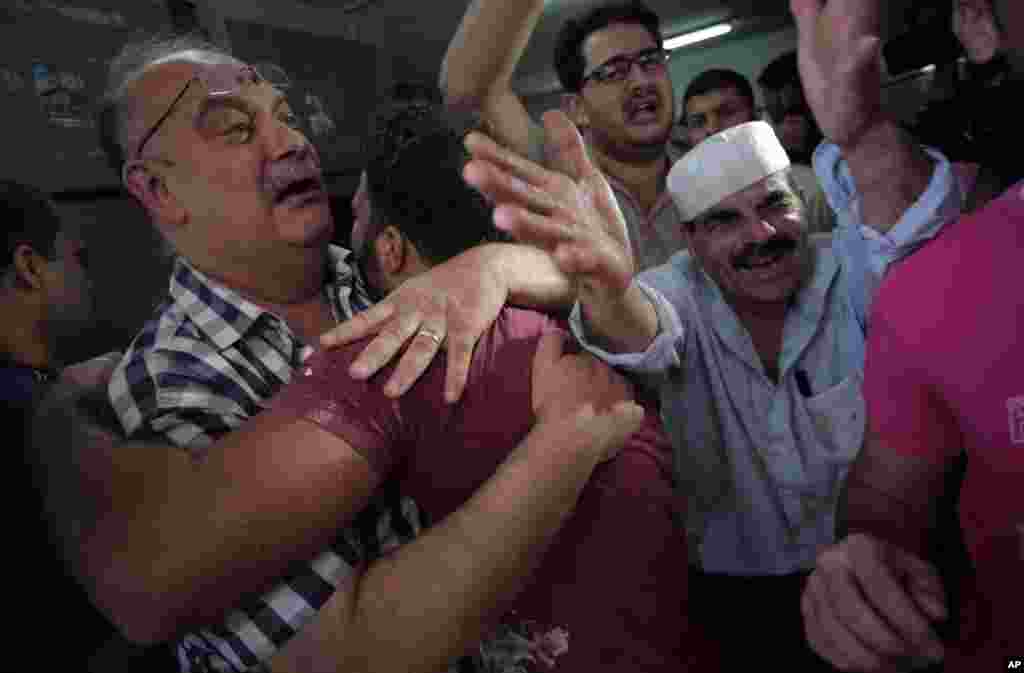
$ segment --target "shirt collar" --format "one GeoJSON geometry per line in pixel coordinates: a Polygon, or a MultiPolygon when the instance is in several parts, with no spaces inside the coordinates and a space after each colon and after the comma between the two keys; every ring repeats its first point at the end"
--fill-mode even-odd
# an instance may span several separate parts
{"type": "MultiPolygon", "coordinates": [[[[668,204],[671,200],[667,187],[667,177],[668,173],[676,162],[684,155],[683,151],[675,147],[670,142],[666,144],[666,155],[668,162],[665,178],[664,188],[660,194],[651,213],[659,211],[668,204]]],[[[607,172],[602,172],[609,184],[617,194],[626,194],[631,201],[636,202],[628,188],[619,179],[607,172]]]]}
{"type": "MultiPolygon", "coordinates": [[[[262,309],[239,293],[207,275],[180,256],[175,261],[170,283],[170,296],[175,305],[220,349],[228,348],[243,338],[264,315],[279,320],[276,316],[262,309]]],[[[325,287],[329,294],[336,320],[347,320],[360,304],[364,308],[370,304],[365,282],[354,263],[352,252],[331,244],[327,250],[326,262],[327,268],[325,287]]]]}

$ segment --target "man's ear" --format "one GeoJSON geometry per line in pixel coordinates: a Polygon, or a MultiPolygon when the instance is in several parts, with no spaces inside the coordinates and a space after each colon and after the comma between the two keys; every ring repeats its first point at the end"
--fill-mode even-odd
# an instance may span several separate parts
{"type": "Polygon", "coordinates": [[[179,226],[185,223],[188,215],[175,196],[168,188],[164,177],[157,172],[150,169],[142,162],[134,162],[125,167],[124,178],[124,183],[128,191],[138,200],[157,222],[179,226]]]}
{"type": "Polygon", "coordinates": [[[47,260],[30,245],[25,243],[17,244],[12,254],[12,260],[11,271],[15,288],[37,290],[41,289],[44,284],[43,271],[47,260]]]}
{"type": "Polygon", "coordinates": [[[375,238],[373,248],[378,267],[381,271],[389,276],[395,276],[401,274],[405,268],[408,260],[405,242],[405,238],[395,226],[386,226],[375,238]]]}
{"type": "Polygon", "coordinates": [[[582,132],[589,124],[589,118],[586,111],[581,94],[575,93],[568,93],[562,95],[561,104],[561,109],[566,115],[578,128],[582,132]]]}

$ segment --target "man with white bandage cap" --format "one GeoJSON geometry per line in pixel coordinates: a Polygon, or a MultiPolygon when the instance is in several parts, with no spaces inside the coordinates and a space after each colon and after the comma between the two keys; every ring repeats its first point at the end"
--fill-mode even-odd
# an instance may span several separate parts
{"type": "MultiPolygon", "coordinates": [[[[724,647],[723,671],[757,656],[792,665],[789,670],[834,670],[807,647],[800,611],[800,593],[818,552],[834,540],[836,507],[841,485],[864,440],[865,414],[861,386],[865,340],[861,304],[889,260],[872,253],[850,254],[842,233],[809,236],[804,219],[805,207],[789,173],[790,161],[770,125],[759,121],[740,125],[707,138],[676,163],[668,175],[668,189],[682,217],[686,246],[664,265],[633,276],[633,264],[615,239],[616,217],[582,154],[568,161],[571,182],[519,170],[519,177],[541,188],[560,204],[543,215],[537,205],[503,192],[485,171],[501,171],[497,150],[478,137],[468,141],[478,165],[471,164],[466,176],[498,200],[497,224],[517,236],[552,248],[563,269],[579,277],[580,297],[572,315],[572,327],[583,346],[613,365],[660,387],[663,419],[675,449],[675,471],[681,496],[688,499],[686,530],[690,540],[690,611],[724,647]],[[520,217],[517,206],[532,214],[520,217]]],[[[939,158],[930,182],[910,199],[918,217],[901,220],[907,250],[939,221],[951,198],[947,164],[939,158]]],[[[566,153],[575,141],[554,114],[547,122],[566,153]]]]}

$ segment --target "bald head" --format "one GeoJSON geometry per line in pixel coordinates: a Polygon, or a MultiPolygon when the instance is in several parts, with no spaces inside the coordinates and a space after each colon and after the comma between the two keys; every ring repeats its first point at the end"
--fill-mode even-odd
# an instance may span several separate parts
{"type": "Polygon", "coordinates": [[[110,64],[106,89],[101,102],[99,121],[101,145],[111,164],[118,171],[142,133],[153,108],[162,104],[169,105],[177,91],[166,100],[167,92],[177,81],[183,86],[194,73],[196,66],[240,62],[225,51],[213,44],[188,36],[165,39],[156,39],[126,46],[110,64]]]}

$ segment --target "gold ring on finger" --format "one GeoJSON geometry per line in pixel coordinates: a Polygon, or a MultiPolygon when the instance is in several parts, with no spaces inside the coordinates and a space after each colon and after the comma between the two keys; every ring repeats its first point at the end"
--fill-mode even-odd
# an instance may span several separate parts
{"type": "Polygon", "coordinates": [[[443,336],[427,328],[420,328],[417,333],[417,336],[425,336],[435,342],[436,345],[440,347],[443,341],[443,336]]]}

